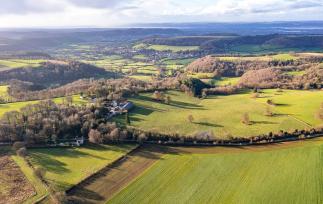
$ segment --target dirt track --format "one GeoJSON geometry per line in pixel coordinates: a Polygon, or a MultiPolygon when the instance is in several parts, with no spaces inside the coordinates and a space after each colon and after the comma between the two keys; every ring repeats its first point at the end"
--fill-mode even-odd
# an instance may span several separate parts
{"type": "Polygon", "coordinates": [[[150,167],[155,161],[159,160],[163,153],[164,153],[165,149],[157,146],[143,146],[131,153],[124,159],[116,163],[110,167],[105,169],[97,175],[91,178],[84,183],[74,188],[69,192],[68,191],[68,196],[71,197],[73,203],[104,203],[108,200],[125,186],[142,173],[146,169],[150,167]]]}

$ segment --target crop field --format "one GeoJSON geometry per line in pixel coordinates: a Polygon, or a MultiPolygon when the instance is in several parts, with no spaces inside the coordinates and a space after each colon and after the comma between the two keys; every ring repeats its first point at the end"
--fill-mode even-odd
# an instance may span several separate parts
{"type": "Polygon", "coordinates": [[[53,185],[55,189],[60,190],[65,190],[74,185],[78,183],[82,180],[89,176],[98,171],[110,163],[122,156],[135,147],[135,145],[121,145],[117,146],[105,145],[99,146],[88,146],[77,148],[63,148],[41,149],[33,149],[29,150],[29,154],[28,158],[31,162],[34,167],[41,167],[45,169],[47,173],[46,172],[45,178],[49,183],[53,185]]]}
{"type": "Polygon", "coordinates": [[[201,148],[173,148],[172,152],[165,155],[150,168],[141,175],[110,200],[107,202],[116,204],[123,203],[175,203],[217,203],[240,203],[244,204],[271,203],[323,203],[323,178],[322,174],[323,170],[323,162],[322,158],[323,146],[323,138],[309,141],[296,142],[266,146],[239,148],[223,148],[219,147],[201,148]]]}
{"type": "MultiPolygon", "coordinates": [[[[302,91],[284,90],[282,93],[275,90],[266,90],[257,98],[253,98],[250,92],[227,96],[211,96],[203,100],[191,97],[181,92],[171,91],[165,93],[171,97],[170,105],[154,101],[152,93],[142,94],[137,97],[131,99],[137,107],[130,113],[131,125],[140,129],[165,133],[178,133],[184,135],[191,135],[203,131],[212,131],[217,138],[225,138],[229,136],[238,136],[245,137],[254,136],[271,132],[278,132],[282,130],[306,129],[315,126],[321,125],[323,123],[315,116],[323,100],[323,91],[302,91]],[[274,115],[270,117],[265,115],[266,110],[269,105],[266,103],[269,98],[277,105],[271,107],[272,111],[274,115]],[[245,113],[249,114],[251,125],[246,125],[241,122],[242,117],[245,113]],[[187,119],[190,114],[194,117],[192,123],[187,119]]],[[[122,124],[125,118],[121,117],[116,120],[122,124]]]]}
{"type": "MultiPolygon", "coordinates": [[[[41,102],[39,101],[25,101],[23,102],[18,102],[12,103],[0,104],[0,118],[5,112],[14,111],[18,111],[22,108],[29,104],[35,104],[41,102]]],[[[87,103],[85,100],[79,98],[79,95],[75,95],[74,97],[73,95],[73,103],[79,105],[87,103]]],[[[63,98],[54,98],[56,99],[51,99],[56,103],[61,103],[63,102],[63,98]]]]}

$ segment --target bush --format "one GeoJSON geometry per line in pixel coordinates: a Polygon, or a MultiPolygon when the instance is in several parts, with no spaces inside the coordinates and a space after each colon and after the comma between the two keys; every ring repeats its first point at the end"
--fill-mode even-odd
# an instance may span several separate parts
{"type": "Polygon", "coordinates": [[[27,155],[27,149],[24,147],[21,148],[16,151],[17,156],[22,157],[26,157],[27,155]]]}
{"type": "Polygon", "coordinates": [[[46,170],[44,168],[38,167],[37,167],[34,172],[35,175],[42,180],[44,180],[44,178],[46,174],[46,170]]]}
{"type": "Polygon", "coordinates": [[[55,202],[56,203],[61,204],[68,203],[68,200],[65,192],[56,192],[55,194],[54,192],[53,198],[55,202]]]}
{"type": "Polygon", "coordinates": [[[15,151],[17,151],[22,148],[25,147],[25,143],[23,142],[14,142],[12,146],[12,149],[15,151]]]}

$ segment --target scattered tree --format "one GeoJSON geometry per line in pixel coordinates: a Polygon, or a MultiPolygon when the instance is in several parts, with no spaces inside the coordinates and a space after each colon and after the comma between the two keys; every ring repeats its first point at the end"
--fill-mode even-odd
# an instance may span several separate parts
{"type": "Polygon", "coordinates": [[[251,123],[250,118],[248,113],[244,113],[242,117],[242,123],[247,125],[251,125],[251,123]]]}
{"type": "Polygon", "coordinates": [[[168,94],[165,98],[165,102],[166,104],[170,104],[171,100],[171,98],[168,94]]]}
{"type": "Polygon", "coordinates": [[[274,115],[271,107],[269,106],[266,107],[265,116],[269,116],[270,117],[274,115]]]}
{"type": "Polygon", "coordinates": [[[22,157],[26,157],[27,155],[27,149],[24,147],[21,148],[16,151],[17,156],[22,157]]]}
{"type": "Polygon", "coordinates": [[[97,130],[91,129],[88,136],[89,137],[89,141],[92,143],[97,144],[101,144],[103,140],[101,133],[97,130]]]}
{"type": "Polygon", "coordinates": [[[191,115],[188,116],[188,121],[191,123],[195,122],[194,121],[194,117],[191,115]]]}
{"type": "Polygon", "coordinates": [[[126,111],[125,114],[125,121],[126,125],[130,125],[131,123],[128,111],[126,111]]]}
{"type": "Polygon", "coordinates": [[[34,172],[36,176],[42,180],[44,180],[46,174],[46,170],[45,169],[41,167],[37,167],[34,172]]]}
{"type": "Polygon", "coordinates": [[[14,142],[12,146],[12,148],[14,151],[18,151],[20,149],[25,147],[25,143],[23,142],[14,142]]]}

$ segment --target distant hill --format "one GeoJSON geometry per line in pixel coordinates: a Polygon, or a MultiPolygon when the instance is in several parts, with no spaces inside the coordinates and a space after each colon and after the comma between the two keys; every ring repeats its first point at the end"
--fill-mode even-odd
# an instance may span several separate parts
{"type": "Polygon", "coordinates": [[[115,78],[119,75],[113,72],[109,72],[101,68],[91,65],[83,63],[78,62],[60,63],[54,61],[43,63],[40,67],[34,68],[23,68],[8,70],[0,72],[0,82],[7,82],[11,80],[17,80],[29,82],[46,87],[66,84],[80,79],[91,78],[115,78]]]}

